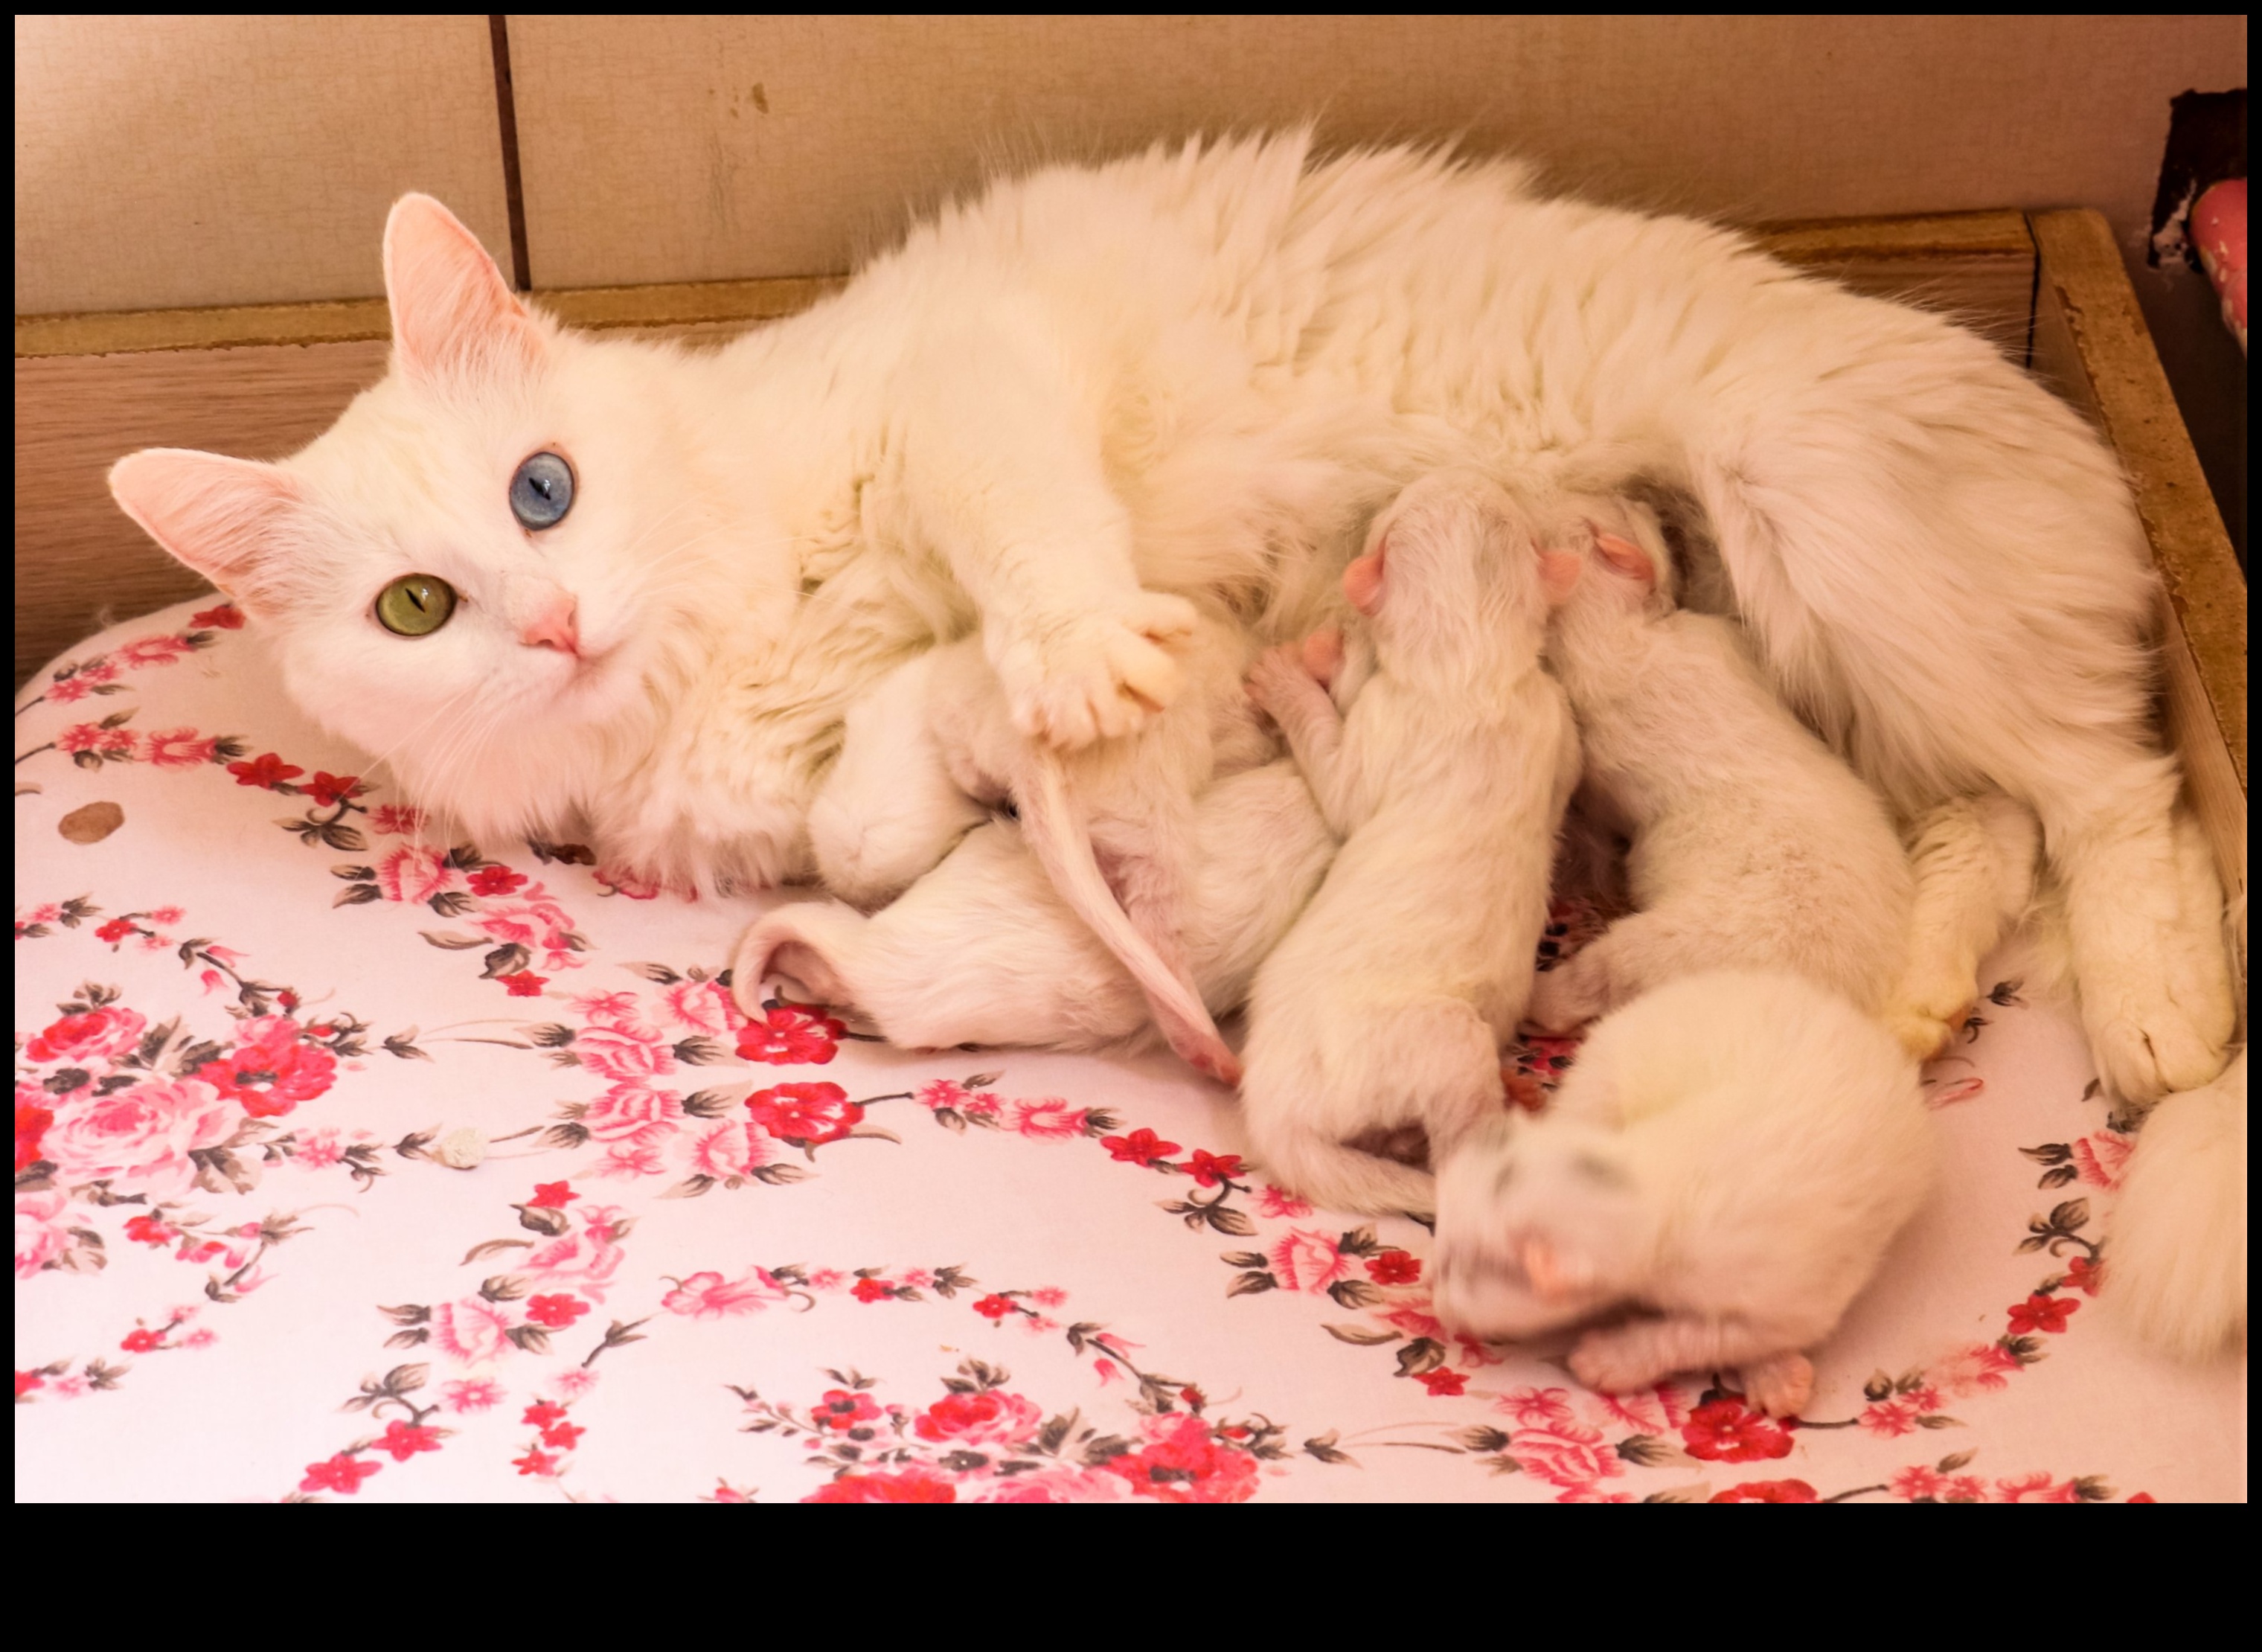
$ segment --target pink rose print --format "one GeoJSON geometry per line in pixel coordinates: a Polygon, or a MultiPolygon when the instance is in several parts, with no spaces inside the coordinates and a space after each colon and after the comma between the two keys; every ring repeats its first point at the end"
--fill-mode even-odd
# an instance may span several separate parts
{"type": "Polygon", "coordinates": [[[241,1105],[252,1118],[287,1115],[299,1103],[323,1095],[334,1083],[337,1060],[330,1051],[302,1041],[302,1028],[288,1016],[269,1016],[242,1022],[237,1035],[243,1041],[230,1056],[199,1066],[198,1076],[241,1105]]]}
{"type": "Polygon", "coordinates": [[[921,1413],[913,1425],[918,1438],[934,1443],[975,1447],[1034,1437],[1042,1419],[1039,1408],[1024,1397],[992,1389],[980,1393],[950,1393],[921,1413]]]}
{"type": "Polygon", "coordinates": [[[2071,1481],[2057,1482],[2049,1473],[2035,1473],[2008,1479],[1999,1479],[1997,1482],[2000,1501],[2006,1503],[2031,1502],[2068,1504],[2082,1502],[2078,1486],[2071,1481]]]}
{"type": "Polygon", "coordinates": [[[765,1129],[754,1123],[732,1122],[715,1125],[693,1139],[688,1158],[693,1173],[725,1180],[744,1177],[778,1157],[774,1142],[765,1129]]]}
{"type": "Polygon", "coordinates": [[[333,1491],[346,1495],[355,1495],[369,1477],[379,1471],[383,1465],[375,1461],[364,1461],[349,1454],[340,1453],[326,1461],[309,1464],[299,1488],[305,1491],[333,1491]]]}
{"type": "Polygon", "coordinates": [[[1207,1424],[1195,1417],[1173,1413],[1147,1419],[1144,1426],[1149,1443],[1138,1451],[1113,1457],[1105,1467],[1126,1480],[1136,1494],[1178,1504],[1234,1503],[1245,1500],[1256,1491],[1258,1471],[1255,1459],[1244,1452],[1217,1443],[1207,1424]]]}
{"type": "Polygon", "coordinates": [[[1624,1474],[1624,1465],[1612,1447],[1602,1441],[1597,1432],[1574,1425],[1546,1431],[1518,1430],[1511,1437],[1509,1452],[1524,1470],[1560,1488],[1581,1489],[1624,1474]]]}
{"type": "Polygon", "coordinates": [[[1086,1110],[1072,1107],[1063,1099],[1048,1098],[1034,1101],[1017,1101],[1012,1104],[1011,1127],[1023,1136],[1038,1139],[1064,1139],[1084,1135],[1087,1118],[1086,1110]]]}
{"type": "Polygon", "coordinates": [[[214,607],[198,611],[191,616],[191,624],[192,627],[231,630],[241,629],[245,622],[241,611],[231,603],[224,602],[214,607]]]}
{"type": "Polygon", "coordinates": [[[1736,1462],[1778,1458],[1789,1454],[1792,1443],[1789,1433],[1782,1425],[1762,1415],[1747,1410],[1740,1399],[1724,1398],[1696,1407],[1681,1430],[1685,1450],[1702,1460],[1736,1462]]]}
{"type": "Polygon", "coordinates": [[[811,1148],[846,1137],[865,1115],[861,1105],[848,1100],[841,1086],[829,1082],[787,1084],[753,1093],[745,1104],[754,1122],[775,1139],[811,1148]]]}
{"type": "Polygon", "coordinates": [[[496,1383],[487,1379],[469,1379],[447,1381],[441,1386],[442,1402],[450,1411],[458,1414],[477,1413],[493,1409],[504,1399],[504,1390],[496,1383]]]}
{"type": "Polygon", "coordinates": [[[1351,1265],[1342,1255],[1334,1237],[1314,1230],[1298,1229],[1277,1243],[1269,1254],[1275,1276],[1285,1289],[1320,1293],[1348,1275],[1351,1265]]]}
{"type": "Polygon", "coordinates": [[[229,773],[236,776],[236,783],[240,786],[272,790],[306,773],[302,768],[285,762],[277,754],[269,752],[252,760],[232,762],[227,766],[229,773]]]}
{"type": "Polygon", "coordinates": [[[1567,1389],[1558,1388],[1542,1389],[1528,1387],[1502,1393],[1495,1401],[1495,1407],[1509,1415],[1518,1426],[1545,1430],[1555,1429],[1574,1420],[1567,1389]]]}
{"type": "MultiPolygon", "coordinates": [[[[543,955],[542,967],[553,973],[582,966],[578,955],[581,943],[567,914],[538,883],[529,886],[515,900],[499,900],[481,909],[472,920],[479,929],[500,943],[521,945],[543,955]]],[[[626,993],[615,995],[633,1004],[633,998],[626,993]]]]}
{"type": "Polygon", "coordinates": [[[583,1034],[574,1046],[582,1065],[603,1078],[616,1080],[637,1080],[674,1072],[677,1064],[669,1048],[656,1033],[644,1032],[630,1034],[611,1029],[596,1029],[583,1034]]]}
{"type": "Polygon", "coordinates": [[[663,1298],[663,1308],[672,1313],[695,1318],[708,1318],[757,1312],[771,1303],[788,1300],[789,1292],[766,1272],[758,1268],[741,1280],[727,1280],[717,1272],[701,1272],[674,1283],[676,1287],[663,1298]]]}
{"type": "Polygon", "coordinates": [[[508,1336],[512,1320],[501,1308],[475,1295],[452,1303],[441,1303],[433,1308],[430,1324],[432,1345],[462,1365],[476,1367],[499,1359],[513,1346],[508,1336]]]}
{"type": "Polygon", "coordinates": [[[15,1172],[18,1175],[44,1157],[44,1139],[46,1131],[54,1122],[54,1112],[37,1102],[18,1099],[15,1109],[15,1172]]]}
{"type": "Polygon", "coordinates": [[[378,879],[387,900],[421,903],[451,887],[457,875],[440,850],[407,844],[388,853],[378,864],[378,879]]]}
{"type": "Polygon", "coordinates": [[[837,1052],[837,1042],[846,1030],[843,1022],[805,1007],[781,1005],[768,1009],[763,1021],[750,1021],[739,1030],[737,1050],[741,1058],[774,1064],[823,1064],[831,1062],[837,1052]]]}
{"type": "Polygon", "coordinates": [[[2055,1334],[2067,1331],[2070,1317],[2082,1307],[2080,1301],[2035,1291],[2022,1303],[2013,1304],[2008,1310],[2010,1331],[2016,1336],[2039,1332],[2055,1334]]]}
{"type": "Polygon", "coordinates": [[[835,1389],[825,1391],[818,1405],[811,1408],[811,1421],[828,1432],[845,1433],[868,1424],[882,1420],[884,1414],[868,1393],[835,1389]]]}
{"type": "Polygon", "coordinates": [[[395,804],[381,804],[371,812],[369,823],[371,831],[378,835],[414,836],[421,831],[424,822],[422,812],[414,806],[395,804]]]}
{"type": "Polygon", "coordinates": [[[612,1179],[630,1179],[662,1173],[666,1166],[658,1148],[629,1143],[615,1144],[609,1149],[604,1158],[593,1169],[594,1175],[612,1179]]]}
{"type": "Polygon", "coordinates": [[[1952,1358],[1944,1367],[1943,1380],[1951,1394],[1960,1396],[2006,1388],[2008,1377],[2023,1368],[2015,1356],[1999,1344],[1975,1345],[1952,1358]]]}
{"type": "Polygon", "coordinates": [[[621,1214],[612,1208],[584,1209],[585,1228],[537,1245],[526,1257],[525,1268],[544,1281],[571,1279],[582,1281],[582,1288],[602,1296],[602,1288],[618,1267],[624,1253],[614,1241],[614,1230],[609,1219],[621,1214]]]}
{"type": "Polygon", "coordinates": [[[866,1472],[845,1474],[802,1500],[805,1503],[820,1504],[868,1503],[953,1503],[957,1499],[955,1484],[923,1467],[912,1467],[896,1474],[866,1472]]]}
{"type": "Polygon", "coordinates": [[[1678,1429],[1688,1419],[1687,1407],[1679,1391],[1669,1382],[1658,1383],[1652,1390],[1617,1395],[1594,1395],[1591,1399],[1610,1420],[1643,1434],[1663,1435],[1678,1429]]]}
{"type": "Polygon", "coordinates": [[[683,981],[666,989],[661,995],[668,1014],[678,1025],[696,1034],[720,1035],[744,1022],[726,991],[713,981],[683,981]]]}
{"type": "Polygon", "coordinates": [[[1126,1479],[1100,1469],[1059,1467],[1017,1475],[995,1482],[996,1489],[983,1500],[1000,1504],[1077,1504],[1122,1500],[1132,1494],[1126,1479]]]}
{"type": "Polygon", "coordinates": [[[23,1054],[33,1063],[65,1062],[80,1064],[109,1057],[130,1049],[139,1039],[147,1023],[141,1014],[122,1006],[111,1006],[80,1014],[67,1014],[27,1042],[23,1054]]]}
{"type": "Polygon", "coordinates": [[[146,760],[160,768],[185,768],[201,766],[213,761],[218,745],[216,737],[201,737],[194,728],[185,727],[149,733],[145,743],[146,760]]]}
{"type": "Polygon", "coordinates": [[[19,1195],[17,1200],[15,1223],[15,1273],[19,1280],[34,1276],[59,1259],[70,1248],[71,1237],[64,1214],[68,1203],[68,1194],[59,1192],[19,1195]]]}
{"type": "Polygon", "coordinates": [[[2133,1151],[2133,1143],[2128,1138],[2111,1132],[2100,1132],[2078,1140],[2072,1146],[2080,1181],[2107,1190],[2118,1188],[2128,1160],[2133,1151]]]}
{"type": "Polygon", "coordinates": [[[1787,1479],[1744,1482],[1712,1497],[1710,1501],[1716,1504],[1750,1503],[1800,1504],[1818,1502],[1818,1494],[1812,1485],[1802,1480],[1787,1479]]]}
{"type": "Polygon", "coordinates": [[[126,1088],[76,1103],[62,1113],[47,1137],[46,1151],[64,1179],[75,1182],[105,1178],[166,1186],[184,1184],[194,1179],[191,1152],[224,1143],[235,1129],[234,1109],[208,1084],[198,1079],[169,1080],[151,1078],[126,1088]]]}
{"type": "Polygon", "coordinates": [[[1312,1215],[1313,1207],[1306,1201],[1271,1184],[1266,1184],[1258,1189],[1257,1197],[1260,1214],[1271,1219],[1297,1219],[1312,1215]]]}
{"type": "Polygon", "coordinates": [[[469,876],[468,886],[472,893],[484,897],[508,895],[524,886],[529,881],[526,876],[501,863],[479,867],[469,876]]]}
{"type": "Polygon", "coordinates": [[[613,1084],[603,1094],[587,1104],[580,1121],[594,1139],[604,1142],[653,1143],[674,1133],[682,1116],[681,1099],[673,1092],[652,1089],[635,1081],[613,1084]]]}

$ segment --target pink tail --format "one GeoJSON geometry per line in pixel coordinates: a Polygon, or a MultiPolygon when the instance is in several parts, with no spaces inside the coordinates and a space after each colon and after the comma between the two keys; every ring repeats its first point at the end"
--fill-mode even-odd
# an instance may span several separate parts
{"type": "Polygon", "coordinates": [[[1230,1086],[1242,1079],[1241,1062],[1223,1040],[1185,970],[1168,963],[1154,942],[1133,924],[1098,867],[1086,821],[1068,791],[1056,754],[1041,747],[1032,750],[1018,802],[1024,834],[1055,889],[1070,907],[1128,970],[1144,995],[1156,1022],[1174,1051],[1198,1071],[1230,1086]]]}

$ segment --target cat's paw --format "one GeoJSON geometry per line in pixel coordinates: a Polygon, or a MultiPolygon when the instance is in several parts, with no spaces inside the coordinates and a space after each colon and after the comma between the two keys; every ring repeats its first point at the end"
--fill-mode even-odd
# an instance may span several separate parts
{"type": "Polygon", "coordinates": [[[991,660],[1004,687],[1015,725],[1025,735],[1070,750],[1135,732],[1176,698],[1182,673],[1170,649],[1192,636],[1199,616],[1186,600],[1164,593],[1137,591],[1106,610],[1039,623],[1009,634],[991,660]]]}
{"type": "Polygon", "coordinates": [[[1797,1416],[1812,1400],[1815,1375],[1811,1361],[1802,1353],[1790,1352],[1746,1364],[1742,1368],[1747,1403],[1772,1418],[1782,1418],[1797,1416]]]}
{"type": "Polygon", "coordinates": [[[2079,978],[2083,1018],[2100,1076],[2113,1095],[2147,1107],[2166,1093],[2202,1087],[2222,1071],[2226,1062],[2230,1018],[2222,1012],[2230,993],[2188,992],[2201,1002],[2189,1005],[2172,989],[2177,972],[2170,960],[2121,959],[2090,965],[2079,978]]]}
{"type": "Polygon", "coordinates": [[[1904,1050],[1919,1064],[1933,1061],[1947,1050],[1958,1027],[1962,1025],[1969,1011],[1969,999],[1944,1016],[1906,1002],[1896,1003],[1883,1013],[1881,1020],[1904,1050]]]}

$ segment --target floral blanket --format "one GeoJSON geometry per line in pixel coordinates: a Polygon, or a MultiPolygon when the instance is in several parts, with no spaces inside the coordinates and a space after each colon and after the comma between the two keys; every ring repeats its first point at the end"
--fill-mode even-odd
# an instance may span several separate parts
{"type": "MultiPolygon", "coordinates": [[[[757,901],[688,901],[609,869],[571,841],[453,842],[292,711],[235,610],[190,604],[99,636],[27,686],[17,710],[17,1495],[26,1499],[507,1499],[882,1502],[1474,1499],[1530,1501],[2144,1501],[2244,1496],[2244,1366],[2167,1367],[2123,1343],[2095,1301],[2100,1230],[2130,1142],[2100,1099],[2072,1023],[2002,980],[1930,1079],[1951,1167],[1937,1196],[1828,1348],[1811,1415],[1781,1425],[1754,1413],[1720,1375],[1611,1398],[1583,1391],[1552,1358],[1456,1340],[1428,1312],[1424,1229],[1318,1211],[1272,1186],[1241,1149],[1231,1097],[1165,1059],[891,1050],[820,1008],[773,999],[759,1021],[735,1010],[722,970],[757,901]]],[[[1538,1106],[1574,1048],[1524,1050],[1520,1100],[1538,1106]]],[[[1575,946],[1583,927],[1567,911],[1548,949],[1575,946]]]]}

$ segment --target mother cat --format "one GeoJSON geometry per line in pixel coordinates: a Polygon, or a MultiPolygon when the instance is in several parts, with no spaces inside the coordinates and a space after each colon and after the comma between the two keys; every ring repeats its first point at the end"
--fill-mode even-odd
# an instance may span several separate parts
{"type": "Polygon", "coordinates": [[[1320,617],[1365,518],[1413,476],[1448,463],[1598,493],[1639,482],[1686,492],[1707,516],[1739,606],[1784,696],[1904,811],[1992,784],[2035,806],[2066,892],[2085,1019],[2107,1083],[2137,1100],[2205,1083],[2222,1067],[2233,1009],[2215,912],[2180,890],[2169,816],[2178,776],[2150,727],[2151,577],[2136,514],[2109,455],[2078,418],[1977,338],[1932,317],[1797,276],[1718,227],[1540,198],[1520,167],[1401,148],[1319,157],[1307,134],[1155,150],[1103,167],[1044,170],[943,212],[828,302],[711,354],[568,333],[516,299],[471,234],[426,197],[396,205],[384,245],[395,342],[392,372],[305,451],[271,466],[169,449],[131,455],[112,474],[118,500],[162,545],[227,590],[277,642],[292,694],[334,732],[386,758],[412,794],[493,838],[586,814],[609,853],[659,876],[771,882],[806,871],[803,814],[857,695],[906,654],[978,625],[1022,727],[1067,746],[1128,732],[1177,688],[1168,644],[1191,620],[1181,591],[1223,599],[1266,640],[1298,634],[1320,617]],[[389,587],[414,574],[407,636],[389,587]]]}

